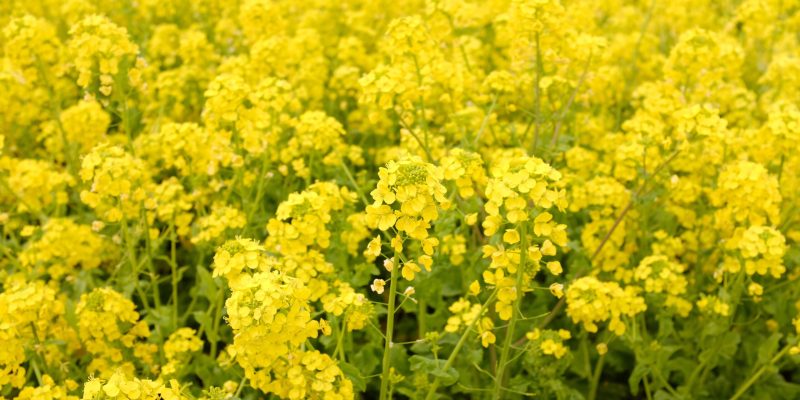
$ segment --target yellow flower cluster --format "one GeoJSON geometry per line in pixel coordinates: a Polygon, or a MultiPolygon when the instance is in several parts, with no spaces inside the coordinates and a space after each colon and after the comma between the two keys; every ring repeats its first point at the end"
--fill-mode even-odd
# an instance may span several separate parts
{"type": "Polygon", "coordinates": [[[633,272],[633,276],[635,280],[642,283],[645,292],[659,294],[666,294],[665,305],[671,309],[675,310],[679,315],[686,317],[690,312],[692,308],[692,303],[682,297],[686,293],[688,284],[686,276],[684,274],[686,267],[664,255],[654,255],[643,258],[633,272]]]}
{"type": "Polygon", "coordinates": [[[682,274],[685,270],[685,266],[670,260],[665,256],[661,255],[647,256],[639,263],[634,272],[634,276],[637,281],[643,281],[645,292],[656,293],[668,293],[674,295],[678,295],[683,294],[686,290],[687,284],[686,277],[682,274]]]}
{"type": "Polygon", "coordinates": [[[61,112],[59,120],[42,127],[42,133],[38,138],[44,145],[47,150],[61,161],[69,162],[71,156],[70,151],[76,151],[80,154],[86,154],[94,147],[107,139],[107,132],[112,119],[99,102],[91,98],[87,98],[61,112]],[[73,146],[77,149],[65,148],[65,143],[69,146],[73,146]]]}
{"type": "Polygon", "coordinates": [[[316,300],[327,293],[329,285],[338,280],[333,276],[334,266],[326,260],[324,254],[330,245],[331,235],[328,225],[332,223],[333,216],[338,216],[355,199],[355,195],[346,188],[338,186],[331,182],[318,182],[309,186],[307,190],[297,193],[291,193],[286,200],[280,203],[276,211],[276,218],[271,218],[266,225],[268,235],[265,245],[269,250],[281,255],[283,261],[280,267],[281,272],[286,273],[300,280],[312,290],[312,299],[316,300]]]}
{"type": "Polygon", "coordinates": [[[407,261],[402,263],[402,276],[408,280],[414,280],[416,273],[422,270],[416,263],[423,265],[430,272],[435,247],[440,243],[436,237],[428,237],[432,222],[439,217],[439,209],[448,209],[451,203],[445,196],[446,189],[441,182],[443,174],[440,168],[424,161],[420,157],[413,156],[396,161],[391,161],[384,167],[380,167],[378,185],[371,193],[374,202],[366,206],[366,221],[369,226],[384,231],[394,229],[397,234],[391,244],[395,251],[400,252],[404,249],[404,237],[419,241],[424,253],[418,257],[417,262],[407,261]]]}
{"type": "Polygon", "coordinates": [[[226,300],[227,320],[235,335],[233,342],[227,349],[232,358],[243,368],[250,384],[266,393],[273,393],[283,398],[297,399],[306,398],[329,398],[327,393],[345,398],[353,398],[352,384],[328,355],[305,349],[306,340],[316,338],[324,325],[312,318],[310,304],[311,290],[300,280],[280,272],[280,260],[269,258],[258,243],[246,238],[224,244],[215,256],[214,274],[226,276],[232,295],[226,300]]]}
{"type": "Polygon", "coordinates": [[[726,302],[717,296],[711,295],[701,295],[701,298],[697,302],[697,308],[702,312],[710,314],[716,314],[720,316],[726,317],[730,315],[730,305],[726,302]]]}
{"type": "Polygon", "coordinates": [[[178,176],[214,176],[218,174],[221,168],[242,165],[242,158],[232,151],[230,135],[226,131],[210,132],[194,123],[168,123],[161,126],[157,132],[151,135],[137,137],[137,153],[156,170],[174,170],[178,176]]]}
{"type": "Polygon", "coordinates": [[[83,390],[83,395],[82,400],[90,400],[111,399],[128,400],[151,399],[155,398],[167,400],[183,400],[191,398],[182,392],[184,390],[176,380],[170,380],[167,386],[160,380],[140,379],[134,376],[127,375],[121,372],[115,372],[106,379],[94,378],[85,383],[83,390]]]}
{"type": "Polygon", "coordinates": [[[25,247],[19,255],[19,261],[32,276],[40,277],[47,275],[50,279],[57,280],[70,275],[77,269],[89,270],[118,258],[115,254],[117,250],[107,239],[94,232],[90,226],[76,224],[73,220],[64,218],[52,218],[42,228],[42,233],[27,243],[25,247]]]}
{"type": "Polygon", "coordinates": [[[740,226],[748,227],[754,225],[772,225],[780,222],[780,205],[782,198],[778,181],[775,176],[771,175],[764,166],[753,162],[745,161],[740,161],[728,165],[720,172],[715,190],[711,195],[712,204],[718,209],[715,213],[715,222],[717,227],[726,234],[731,234],[735,227],[740,226]]]}
{"type": "Polygon", "coordinates": [[[561,329],[557,331],[551,330],[546,330],[534,329],[534,330],[526,334],[526,338],[531,341],[532,345],[537,346],[540,352],[545,355],[549,355],[559,359],[565,356],[569,349],[562,343],[572,337],[571,333],[567,330],[561,329]]]}
{"type": "Polygon", "coordinates": [[[489,269],[483,272],[484,282],[498,288],[498,301],[494,307],[502,320],[509,320],[513,312],[513,304],[522,297],[522,293],[530,290],[529,283],[540,269],[540,263],[544,263],[549,272],[554,275],[560,275],[563,270],[559,261],[546,261],[542,258],[557,255],[557,246],[565,247],[567,243],[566,225],[557,223],[547,210],[553,207],[563,211],[566,206],[565,191],[558,186],[561,174],[539,158],[523,156],[499,160],[491,170],[491,177],[486,187],[486,196],[488,200],[484,206],[487,216],[482,223],[486,236],[493,236],[508,223],[512,224],[502,234],[502,244],[483,246],[484,257],[491,257],[489,269]],[[528,230],[529,221],[532,215],[531,210],[540,211],[533,219],[532,229],[528,230]],[[533,240],[523,236],[529,234],[542,244],[532,246],[533,240]]]}
{"type": "Polygon", "coordinates": [[[0,0],[0,332],[0,400],[155,399],[227,400],[266,397],[298,399],[405,398],[659,398],[666,397],[798,398],[797,388],[785,382],[798,375],[800,199],[800,3],[796,0],[394,0],[307,0],[298,2],[265,0],[0,0]]]}
{"type": "MultiPolygon", "coordinates": [[[[4,344],[0,350],[0,385],[21,388],[26,382],[26,372],[38,366],[30,362],[26,365],[30,353],[35,354],[40,363],[55,365],[64,362],[68,362],[70,353],[78,347],[77,336],[66,318],[66,307],[63,299],[59,296],[58,292],[41,281],[26,281],[17,277],[6,282],[3,293],[0,293],[0,318],[3,322],[0,326],[0,336],[4,344]],[[48,338],[58,338],[65,344],[47,343],[48,338]]],[[[57,392],[59,388],[52,388],[57,392]]]]}
{"type": "Polygon", "coordinates": [[[45,209],[63,205],[68,201],[68,189],[75,185],[75,178],[69,174],[58,169],[56,165],[45,161],[33,159],[19,159],[2,156],[0,160],[0,174],[5,184],[0,192],[0,200],[8,210],[14,209],[21,213],[37,213],[45,209]]]}
{"type": "Polygon", "coordinates": [[[735,231],[734,235],[726,245],[728,249],[732,250],[740,257],[730,256],[726,257],[724,261],[725,272],[738,273],[744,265],[744,271],[749,275],[770,275],[775,278],[780,278],[786,270],[783,261],[786,250],[785,238],[780,232],[773,228],[761,226],[751,226],[745,230],[740,228],[735,231]]]}
{"type": "Polygon", "coordinates": [[[623,335],[626,330],[625,317],[631,318],[647,310],[644,299],[637,294],[637,289],[631,286],[623,288],[615,282],[604,282],[593,277],[583,277],[573,282],[566,290],[567,313],[575,323],[581,323],[588,332],[598,332],[597,322],[609,321],[608,330],[618,335],[623,335]]]}
{"type": "Polygon", "coordinates": [[[3,49],[6,59],[15,72],[19,74],[22,79],[33,82],[46,78],[46,74],[61,61],[61,42],[58,37],[55,27],[44,18],[38,18],[32,15],[26,15],[10,19],[2,31],[4,39],[3,49]]]}
{"type": "Polygon", "coordinates": [[[156,349],[155,344],[144,342],[150,335],[150,330],[148,324],[141,320],[134,304],[120,293],[108,288],[98,288],[89,293],[82,295],[80,300],[75,309],[78,319],[78,331],[93,361],[86,367],[90,373],[95,373],[102,377],[110,377],[117,369],[130,376],[136,371],[137,367],[131,360],[136,360],[145,367],[151,366],[153,362],[153,353],[156,349]]]}
{"type": "Polygon", "coordinates": [[[331,291],[320,299],[325,311],[336,317],[344,316],[343,320],[347,330],[350,331],[363,329],[372,313],[372,305],[364,294],[358,293],[346,282],[336,281],[331,291]]]}
{"type": "Polygon", "coordinates": [[[331,182],[319,182],[309,186],[306,191],[290,194],[286,200],[279,204],[276,213],[276,218],[270,219],[267,225],[268,237],[268,246],[283,254],[303,254],[311,248],[326,249],[330,244],[331,234],[326,225],[331,222],[332,213],[341,210],[348,204],[355,200],[355,195],[344,187],[339,187],[331,182]]]}
{"type": "Polygon", "coordinates": [[[140,204],[145,200],[146,196],[144,185],[149,182],[149,174],[143,161],[126,152],[122,147],[105,144],[101,144],[92,149],[83,159],[80,171],[80,178],[90,186],[80,192],[81,199],[85,204],[94,209],[103,220],[110,222],[120,222],[123,218],[130,219],[135,219],[139,217],[140,204]]]}
{"type": "Polygon", "coordinates": [[[134,67],[138,50],[138,46],[131,42],[126,29],[115,24],[105,16],[99,15],[90,15],[80,21],[69,29],[70,40],[67,44],[68,53],[74,63],[74,67],[78,74],[77,84],[81,87],[92,91],[96,91],[105,96],[109,96],[116,81],[123,79],[127,81],[129,76],[133,77],[136,71],[134,67]]]}
{"type": "Polygon", "coordinates": [[[280,148],[280,161],[286,165],[291,165],[294,173],[303,178],[310,178],[310,171],[308,165],[313,162],[312,158],[316,157],[321,160],[322,164],[328,166],[338,166],[343,159],[342,155],[347,155],[347,147],[342,139],[345,133],[341,124],[335,119],[320,111],[309,111],[300,116],[294,127],[294,132],[284,147],[280,148]]]}
{"type": "Polygon", "coordinates": [[[441,160],[441,165],[444,172],[443,179],[455,181],[459,195],[463,198],[469,198],[475,195],[476,191],[480,192],[484,190],[487,180],[484,164],[480,154],[464,150],[459,148],[455,148],[450,151],[448,155],[441,160]]]}
{"type": "Polygon", "coordinates": [[[163,349],[167,363],[162,367],[161,372],[162,376],[170,376],[179,373],[181,368],[185,367],[189,362],[193,354],[201,350],[203,346],[203,341],[197,336],[197,332],[191,328],[180,328],[171,334],[164,344],[163,349]]]}
{"type": "MultiPolygon", "coordinates": [[[[557,185],[561,178],[561,174],[542,160],[535,157],[504,155],[498,155],[499,159],[490,168],[490,179],[486,187],[485,193],[488,200],[485,206],[487,216],[482,225],[487,235],[493,235],[498,232],[504,222],[515,224],[530,220],[529,205],[546,210],[555,206],[559,211],[563,211],[567,205],[565,190],[557,185]]],[[[540,227],[533,232],[540,237],[549,237],[558,245],[562,246],[566,244],[565,226],[556,224],[545,217],[536,217],[540,220],[534,223],[540,227]]]]}
{"type": "Polygon", "coordinates": [[[452,314],[448,319],[445,327],[445,331],[454,333],[459,331],[465,326],[467,330],[474,324],[477,333],[481,340],[482,346],[485,348],[495,343],[496,337],[492,331],[494,324],[491,318],[481,314],[482,308],[480,304],[473,304],[464,298],[460,298],[448,308],[452,314]]]}
{"type": "Polygon", "coordinates": [[[205,242],[218,243],[224,240],[226,231],[235,231],[244,227],[246,223],[246,217],[243,212],[236,208],[227,206],[220,204],[213,204],[209,215],[198,218],[195,224],[198,231],[196,235],[192,237],[192,241],[196,243],[201,243],[205,242]]]}

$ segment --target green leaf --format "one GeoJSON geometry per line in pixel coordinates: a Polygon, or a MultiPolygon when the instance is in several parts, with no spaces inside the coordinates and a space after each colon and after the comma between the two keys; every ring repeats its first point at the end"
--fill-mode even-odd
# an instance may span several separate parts
{"type": "Polygon", "coordinates": [[[350,281],[351,284],[357,287],[366,285],[371,282],[374,276],[380,274],[379,270],[374,264],[368,263],[361,263],[354,265],[355,273],[350,281]]]}
{"type": "Polygon", "coordinates": [[[633,395],[637,395],[639,391],[639,386],[644,377],[650,372],[650,367],[643,363],[637,363],[629,377],[628,382],[630,390],[633,395]]]}
{"type": "Polygon", "coordinates": [[[761,365],[769,363],[778,350],[780,338],[783,336],[779,333],[775,333],[772,335],[759,346],[758,353],[758,364],[761,365]]]}
{"type": "Polygon", "coordinates": [[[213,331],[214,330],[210,328],[213,326],[209,315],[202,311],[196,311],[192,313],[194,318],[200,325],[205,327],[205,331],[207,336],[210,340],[217,340],[217,333],[213,331]]]}
{"type": "Polygon", "coordinates": [[[381,348],[374,344],[368,344],[361,347],[359,350],[351,359],[354,364],[359,366],[359,370],[366,375],[372,374],[381,363],[382,348],[381,348]]]}
{"type": "Polygon", "coordinates": [[[216,282],[209,271],[203,265],[197,265],[197,284],[195,287],[198,294],[212,302],[216,301],[217,295],[219,288],[216,282]]]}
{"type": "Polygon", "coordinates": [[[355,366],[349,363],[344,362],[340,362],[339,365],[340,368],[346,377],[353,383],[354,387],[357,391],[362,392],[366,390],[366,380],[361,374],[360,370],[355,366]]]}
{"type": "Polygon", "coordinates": [[[421,356],[416,355],[409,358],[409,361],[411,365],[411,370],[424,372],[439,378],[442,385],[447,386],[451,385],[458,381],[459,373],[452,367],[445,369],[446,360],[436,360],[421,356]]]}

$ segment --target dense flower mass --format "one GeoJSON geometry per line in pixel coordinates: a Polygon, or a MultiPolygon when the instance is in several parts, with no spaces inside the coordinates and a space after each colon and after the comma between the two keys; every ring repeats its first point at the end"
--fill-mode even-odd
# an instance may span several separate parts
{"type": "Polygon", "coordinates": [[[473,399],[799,399],[800,393],[800,104],[800,0],[303,0],[0,0],[0,400],[473,399]]]}

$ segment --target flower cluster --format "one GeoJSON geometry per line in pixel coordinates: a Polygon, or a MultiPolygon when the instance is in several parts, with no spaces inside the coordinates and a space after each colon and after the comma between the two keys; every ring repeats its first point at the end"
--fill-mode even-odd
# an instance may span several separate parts
{"type": "Polygon", "coordinates": [[[139,217],[139,207],[146,197],[144,187],[149,181],[149,175],[144,162],[128,153],[121,147],[102,144],[92,149],[83,159],[80,172],[80,176],[83,181],[89,183],[89,187],[80,192],[81,199],[85,204],[94,209],[103,220],[110,222],[120,222],[123,218],[130,219],[135,219],[139,217]]]}
{"type": "Polygon", "coordinates": [[[273,393],[281,397],[294,399],[309,398],[322,398],[328,392],[336,393],[347,398],[352,397],[352,383],[346,378],[330,357],[317,351],[304,349],[307,339],[316,338],[324,325],[312,318],[309,302],[312,293],[301,280],[279,272],[279,260],[269,258],[258,243],[243,238],[224,244],[215,257],[214,273],[227,277],[231,290],[231,296],[226,300],[227,320],[235,335],[233,343],[227,348],[227,352],[243,369],[251,385],[267,393],[273,393]]]}
{"type": "Polygon", "coordinates": [[[124,371],[128,374],[132,374],[136,371],[136,367],[124,353],[132,352],[136,359],[146,366],[152,365],[155,345],[144,341],[149,337],[151,332],[147,323],[141,320],[134,304],[120,293],[108,288],[99,288],[82,296],[75,309],[78,319],[78,330],[87,350],[92,357],[92,361],[87,368],[90,372],[98,374],[102,377],[109,377],[117,369],[124,371]]]}
{"type": "Polygon", "coordinates": [[[584,277],[573,282],[566,290],[567,313],[575,323],[581,323],[588,332],[598,332],[597,322],[609,321],[608,329],[618,335],[624,334],[626,330],[625,317],[633,317],[647,309],[644,299],[638,295],[635,287],[629,287],[623,288],[615,282],[604,282],[593,277],[584,277]]]}
{"type": "Polygon", "coordinates": [[[418,264],[423,265],[430,272],[434,250],[439,243],[437,238],[428,236],[431,225],[439,216],[439,209],[447,209],[451,203],[445,196],[446,189],[441,183],[443,175],[440,168],[425,162],[420,157],[410,157],[395,161],[391,161],[379,171],[379,180],[376,188],[371,193],[374,202],[366,207],[366,221],[369,226],[385,231],[393,228],[397,234],[392,241],[391,245],[396,252],[401,252],[405,246],[404,239],[409,238],[420,242],[424,254],[420,255],[416,262],[408,260],[402,263],[402,276],[408,280],[414,280],[416,273],[421,270],[418,264]]]}
{"type": "Polygon", "coordinates": [[[597,0],[308,0],[304,1],[220,0],[0,1],[0,326],[0,399],[196,399],[511,398],[529,396],[562,399],[697,397],[795,399],[800,392],[788,382],[799,375],[800,285],[800,151],[800,2],[784,0],[597,0]]]}

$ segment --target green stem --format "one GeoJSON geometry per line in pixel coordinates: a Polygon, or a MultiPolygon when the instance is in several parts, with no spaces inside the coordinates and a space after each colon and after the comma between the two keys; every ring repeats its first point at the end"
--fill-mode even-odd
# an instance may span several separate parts
{"type": "Polygon", "coordinates": [[[152,247],[153,249],[150,233],[150,226],[143,203],[140,206],[140,217],[141,221],[144,226],[145,245],[147,264],[153,293],[154,307],[159,309],[161,306],[160,294],[158,280],[159,274],[154,265],[152,256],[153,252],[152,247]]]}
{"type": "Polygon", "coordinates": [[[497,400],[502,398],[503,385],[505,376],[506,366],[512,345],[515,327],[519,310],[519,305],[523,296],[522,285],[524,272],[526,265],[527,247],[527,238],[526,229],[527,227],[524,222],[519,226],[520,232],[520,261],[517,270],[516,283],[515,288],[517,292],[516,298],[512,307],[512,313],[502,347],[500,359],[498,363],[496,379],[495,384],[494,399],[497,400]]]}
{"type": "MultiPolygon", "coordinates": [[[[495,289],[490,296],[481,306],[476,318],[466,327],[464,332],[457,343],[453,351],[450,355],[443,367],[445,371],[451,368],[456,358],[464,344],[469,334],[477,323],[481,318],[485,310],[488,306],[495,298],[497,294],[497,289],[495,289]]],[[[425,398],[427,400],[433,399],[441,379],[437,376],[434,380],[425,398]]]]}
{"type": "Polygon", "coordinates": [[[652,400],[652,396],[650,387],[649,382],[648,375],[643,376],[643,383],[647,400],[652,400]]]}
{"type": "Polygon", "coordinates": [[[250,223],[253,219],[254,216],[259,209],[259,206],[264,193],[264,182],[267,172],[269,165],[268,159],[266,151],[262,158],[262,163],[261,167],[260,172],[257,179],[258,180],[256,188],[255,198],[250,205],[250,209],[247,214],[247,223],[250,223]]]}
{"type": "Polygon", "coordinates": [[[178,292],[178,282],[179,280],[177,268],[176,245],[177,238],[176,235],[176,228],[173,223],[171,227],[170,248],[170,261],[171,271],[173,311],[173,327],[177,330],[179,325],[178,292]]]}
{"type": "Polygon", "coordinates": [[[559,133],[563,124],[564,120],[572,105],[573,104],[579,90],[585,81],[592,59],[592,53],[590,53],[583,70],[575,87],[561,113],[555,125],[554,131],[551,142],[551,150],[554,151],[558,143],[559,133]]]}
{"type": "Polygon", "coordinates": [[[220,287],[218,294],[217,303],[215,309],[215,317],[212,323],[213,339],[215,339],[211,341],[211,357],[215,359],[217,355],[217,347],[219,340],[219,327],[222,320],[222,311],[224,307],[225,293],[224,289],[220,287]]]}
{"type": "Polygon", "coordinates": [[[791,349],[792,345],[787,345],[778,353],[771,359],[769,363],[763,365],[742,385],[730,399],[731,400],[736,400],[743,396],[752,385],[756,383],[756,382],[767,369],[769,367],[774,365],[791,349]]]}
{"type": "Polygon", "coordinates": [[[338,358],[340,362],[346,362],[344,351],[344,347],[345,325],[345,321],[343,317],[340,324],[334,317],[334,323],[337,335],[337,342],[336,347],[334,351],[334,358],[338,358]]]}
{"type": "Polygon", "coordinates": [[[434,159],[428,148],[427,144],[420,139],[418,135],[414,132],[413,128],[409,127],[402,119],[402,117],[398,117],[398,121],[399,121],[401,126],[406,129],[409,133],[417,142],[424,151],[428,161],[433,163],[434,159]]]}
{"type": "Polygon", "coordinates": [[[241,391],[242,391],[245,385],[246,380],[247,380],[246,376],[241,379],[241,380],[234,395],[234,398],[240,398],[241,391]]]}
{"type": "Polygon", "coordinates": [[[365,206],[366,205],[370,205],[371,203],[365,194],[356,181],[354,177],[345,163],[341,160],[340,164],[347,177],[354,189],[358,194],[365,206]]]}
{"type": "MultiPolygon", "coordinates": [[[[40,340],[34,323],[30,321],[30,325],[33,335],[35,344],[35,348],[34,352],[36,357],[40,359],[46,375],[51,376],[49,370],[50,372],[45,356],[41,350],[44,350],[43,345],[40,340]]],[[[36,365],[35,360],[31,360],[35,369],[36,374],[41,386],[41,374],[36,365]]]]}
{"type": "Polygon", "coordinates": [[[421,298],[418,302],[418,334],[419,338],[423,338],[427,330],[427,323],[426,319],[427,313],[427,302],[421,298]]]}
{"type": "Polygon", "coordinates": [[[586,400],[595,400],[599,383],[600,377],[601,376],[604,363],[605,355],[601,355],[596,363],[595,368],[590,385],[590,389],[586,400]]]}
{"type": "Polygon", "coordinates": [[[480,126],[478,131],[475,136],[474,142],[473,143],[473,147],[477,148],[481,137],[488,124],[488,122],[496,106],[498,98],[497,96],[493,96],[491,105],[486,112],[480,126]]]}
{"type": "Polygon", "coordinates": [[[385,400],[390,398],[389,393],[391,355],[391,353],[394,325],[394,319],[396,298],[397,284],[399,276],[398,272],[400,268],[397,255],[396,255],[393,259],[393,265],[390,278],[390,283],[389,296],[387,308],[387,320],[385,338],[385,345],[382,363],[381,386],[379,400],[385,400]]]}
{"type": "Polygon", "coordinates": [[[147,295],[144,292],[139,284],[139,264],[136,256],[136,252],[130,236],[127,223],[127,219],[123,217],[121,224],[123,239],[127,248],[128,258],[131,264],[132,275],[134,282],[134,289],[139,296],[148,315],[150,315],[151,311],[147,295]]]}
{"type": "MultiPolygon", "coordinates": [[[[538,31],[535,36],[536,58],[536,73],[534,93],[535,99],[535,117],[534,138],[531,145],[530,154],[535,155],[539,137],[541,124],[541,104],[540,81],[543,74],[540,45],[540,39],[538,31]]],[[[527,133],[526,138],[527,140],[527,133]]]]}

